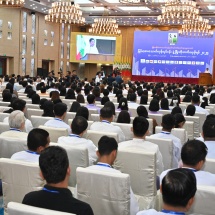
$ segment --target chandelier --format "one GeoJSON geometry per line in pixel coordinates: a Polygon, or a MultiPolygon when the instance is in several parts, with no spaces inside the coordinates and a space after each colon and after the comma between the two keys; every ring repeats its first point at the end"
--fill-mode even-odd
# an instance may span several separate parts
{"type": "Polygon", "coordinates": [[[112,18],[104,17],[106,18],[98,18],[94,19],[94,24],[92,24],[90,29],[89,30],[90,33],[97,34],[106,34],[119,35],[121,34],[121,30],[118,29],[118,24],[116,24],[116,20],[112,18]]]}
{"type": "Polygon", "coordinates": [[[126,4],[139,4],[140,2],[140,0],[119,0],[119,3],[126,4]]]}
{"type": "Polygon", "coordinates": [[[199,16],[198,20],[184,20],[183,23],[182,28],[183,29],[179,30],[179,35],[183,37],[213,37],[213,31],[211,29],[211,25],[209,25],[209,20],[207,19],[205,19],[200,16],[199,16]]]}
{"type": "Polygon", "coordinates": [[[0,0],[0,7],[16,7],[20,8],[24,6],[25,0],[0,0]]]}
{"type": "Polygon", "coordinates": [[[179,24],[184,20],[194,20],[198,19],[199,15],[199,10],[200,9],[196,8],[196,2],[194,2],[191,0],[167,0],[164,7],[162,9],[162,14],[158,16],[157,20],[162,24],[179,24]]]}
{"type": "Polygon", "coordinates": [[[45,16],[45,21],[57,23],[79,24],[83,24],[85,22],[85,18],[82,17],[82,12],[80,9],[78,4],[73,4],[75,3],[67,0],[63,0],[61,1],[52,3],[52,5],[51,9],[49,9],[48,15],[45,16]]]}

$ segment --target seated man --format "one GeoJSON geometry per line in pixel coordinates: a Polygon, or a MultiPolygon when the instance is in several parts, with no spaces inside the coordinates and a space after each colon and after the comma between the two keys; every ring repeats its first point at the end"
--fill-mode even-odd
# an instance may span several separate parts
{"type": "Polygon", "coordinates": [[[140,105],[136,103],[137,98],[135,93],[132,93],[128,95],[128,99],[129,103],[128,101],[128,107],[131,108],[135,108],[135,109],[140,105]]]}
{"type": "Polygon", "coordinates": [[[146,151],[152,152],[156,152],[157,163],[157,175],[158,175],[162,172],[164,168],[163,163],[162,156],[157,145],[148,141],[145,141],[145,135],[146,137],[149,133],[148,128],[149,128],[149,124],[148,120],[143,117],[135,117],[135,118],[133,121],[133,128],[131,129],[133,133],[133,140],[131,140],[119,143],[119,149],[123,149],[127,147],[135,147],[138,151],[138,147],[139,149],[143,149],[146,151]]]}
{"type": "MultiPolygon", "coordinates": [[[[98,160],[99,162],[95,165],[86,168],[88,168],[94,170],[104,171],[109,172],[115,172],[120,173],[120,171],[118,170],[113,169],[112,166],[116,158],[117,154],[118,145],[115,139],[110,137],[104,136],[99,140],[98,144],[98,148],[97,155],[99,159],[98,160]]],[[[139,207],[137,201],[134,195],[132,190],[130,188],[130,215],[136,215],[137,211],[138,213],[139,207]]]]}
{"type": "Polygon", "coordinates": [[[70,126],[63,121],[66,115],[67,111],[67,105],[63,103],[58,103],[54,105],[54,111],[55,119],[48,120],[44,125],[49,127],[60,128],[65,128],[67,129],[69,134],[71,133],[71,129],[70,126]]]}
{"type": "Polygon", "coordinates": [[[38,162],[39,164],[39,156],[42,151],[47,147],[49,146],[50,140],[49,134],[48,132],[44,130],[39,128],[34,128],[36,129],[31,130],[28,135],[27,142],[28,149],[29,150],[25,151],[18,152],[12,155],[11,159],[16,160],[20,160],[28,162],[38,162]]]}
{"type": "Polygon", "coordinates": [[[87,99],[88,105],[86,106],[89,110],[90,109],[98,110],[98,113],[100,113],[100,108],[95,105],[95,95],[91,94],[90,93],[87,97],[87,99]]]}
{"type": "MultiPolygon", "coordinates": [[[[17,110],[22,111],[25,115],[26,111],[26,101],[25,101],[21,99],[17,99],[12,103],[12,107],[14,111],[17,110]]],[[[33,128],[33,126],[30,120],[29,119],[25,119],[25,130],[28,134],[33,128]]],[[[8,117],[6,117],[3,121],[4,123],[8,123],[8,117]]]]}
{"type": "Polygon", "coordinates": [[[180,161],[181,157],[180,157],[182,145],[180,139],[171,134],[171,130],[174,128],[175,124],[175,120],[173,115],[171,114],[167,114],[162,117],[162,125],[161,123],[162,127],[163,125],[162,132],[152,135],[150,136],[152,137],[164,139],[171,139],[173,142],[173,167],[176,168],[178,167],[178,162],[180,161]]]}
{"type": "Polygon", "coordinates": [[[45,179],[47,183],[42,190],[38,191],[34,191],[27,194],[24,198],[22,203],[28,205],[42,208],[64,212],[71,213],[79,215],[93,215],[93,212],[91,208],[88,204],[78,200],[74,198],[71,192],[68,188],[68,184],[70,173],[69,160],[66,151],[62,148],[58,146],[51,146],[42,151],[39,160],[39,164],[41,172],[40,173],[41,177],[45,179]]]}
{"type": "Polygon", "coordinates": [[[197,189],[196,183],[196,179],[195,175],[191,170],[187,169],[179,168],[181,169],[177,169],[169,171],[167,175],[163,178],[161,187],[160,189],[162,194],[163,204],[163,208],[161,212],[157,212],[156,210],[152,209],[141,211],[136,214],[138,215],[156,215],[175,214],[185,215],[186,210],[188,212],[191,207],[194,201],[194,197],[197,189]]]}
{"type": "Polygon", "coordinates": [[[17,111],[13,111],[8,118],[10,130],[8,131],[2,132],[0,135],[0,137],[11,138],[15,138],[27,140],[27,138],[28,134],[26,132],[22,132],[25,130],[25,120],[24,113],[22,111],[16,110],[17,111]]]}
{"type": "Polygon", "coordinates": [[[97,160],[97,156],[96,154],[97,148],[93,143],[92,141],[87,139],[83,138],[84,133],[85,133],[88,126],[88,122],[87,121],[84,117],[80,116],[76,116],[73,120],[71,126],[72,134],[71,134],[68,136],[59,137],[58,140],[59,145],[61,143],[65,144],[69,146],[86,146],[88,150],[89,158],[89,165],[93,165],[93,163],[97,160]]]}
{"type": "Polygon", "coordinates": [[[125,136],[120,127],[112,125],[111,123],[113,119],[113,113],[111,108],[107,107],[103,107],[100,111],[100,122],[95,122],[91,125],[90,130],[100,131],[109,132],[117,133],[119,138],[119,142],[121,142],[125,141],[125,136]]]}
{"type": "MultiPolygon", "coordinates": [[[[192,170],[195,174],[197,182],[197,185],[210,186],[215,186],[215,174],[200,170],[203,168],[205,161],[207,153],[207,147],[202,141],[196,140],[193,140],[189,141],[183,145],[181,153],[181,157],[183,164],[182,168],[186,168],[192,170]]],[[[163,178],[170,170],[166,170],[161,174],[160,178],[160,182],[161,182],[163,178]]]]}

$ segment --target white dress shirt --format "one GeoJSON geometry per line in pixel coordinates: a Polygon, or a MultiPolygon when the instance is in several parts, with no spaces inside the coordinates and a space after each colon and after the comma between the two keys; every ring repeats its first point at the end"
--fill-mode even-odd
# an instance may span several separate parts
{"type": "Polygon", "coordinates": [[[112,125],[109,121],[103,120],[100,122],[95,122],[90,126],[90,130],[101,131],[103,131],[105,136],[105,132],[108,132],[117,133],[119,138],[119,142],[121,142],[125,141],[125,136],[120,127],[112,125]]]}
{"type": "Polygon", "coordinates": [[[8,131],[2,132],[0,135],[0,137],[10,138],[14,138],[19,139],[26,140],[27,143],[27,140],[28,134],[25,132],[20,131],[19,129],[14,129],[12,128],[8,131]]]}
{"type": "Polygon", "coordinates": [[[137,213],[137,215],[162,215],[171,214],[173,213],[169,213],[159,212],[153,209],[148,209],[150,210],[144,210],[137,213]]]}
{"type": "Polygon", "coordinates": [[[176,137],[169,132],[165,132],[163,131],[161,132],[150,136],[152,137],[164,139],[171,139],[173,142],[173,167],[176,168],[178,167],[178,162],[180,161],[181,157],[181,151],[182,145],[180,139],[176,137]]]}
{"type": "MultiPolygon", "coordinates": [[[[203,171],[201,170],[197,171],[191,168],[186,168],[189,169],[193,170],[194,173],[196,177],[198,187],[199,186],[215,186],[215,174],[209,173],[211,172],[203,171]]],[[[162,180],[165,176],[171,169],[167,169],[169,170],[165,170],[160,176],[160,184],[162,184],[162,180]]]]}
{"type": "MultiPolygon", "coordinates": [[[[25,119],[25,130],[28,134],[33,128],[33,126],[30,120],[29,119],[25,119]]],[[[3,122],[9,124],[9,117],[5,117],[7,118],[4,118],[3,122]]]]}
{"type": "MultiPolygon", "coordinates": [[[[94,165],[86,168],[93,170],[97,170],[105,172],[112,172],[121,173],[120,171],[115,169],[111,168],[111,166],[105,163],[102,163],[98,162],[98,165],[94,165]],[[99,165],[100,164],[102,165],[99,165]]],[[[131,188],[130,189],[130,215],[136,215],[136,214],[139,210],[139,209],[138,203],[135,197],[131,188]]],[[[90,187],[90,184],[89,185],[90,187]]]]}
{"type": "Polygon", "coordinates": [[[95,81],[95,83],[99,83],[98,82],[100,83],[102,81],[102,77],[99,77],[97,74],[95,81]]]}
{"type": "Polygon", "coordinates": [[[133,140],[126,141],[119,143],[118,148],[118,150],[123,149],[129,147],[135,147],[138,151],[138,148],[143,149],[146,151],[151,152],[156,152],[156,156],[157,162],[156,160],[157,171],[156,169],[157,175],[160,175],[164,169],[163,161],[162,156],[157,145],[148,141],[146,141],[143,139],[133,138],[133,140]]]}
{"type": "Polygon", "coordinates": [[[89,165],[93,165],[96,160],[97,160],[97,156],[96,154],[97,148],[93,143],[92,141],[84,138],[81,138],[79,135],[71,134],[68,136],[63,136],[58,138],[58,143],[61,144],[65,144],[69,146],[86,146],[88,150],[89,160],[89,165]]]}
{"type": "Polygon", "coordinates": [[[62,120],[58,118],[53,118],[55,119],[48,120],[44,125],[44,126],[56,128],[66,128],[68,130],[68,134],[72,133],[71,132],[71,129],[69,125],[67,124],[62,120]]]}
{"type": "Polygon", "coordinates": [[[86,108],[89,110],[90,109],[97,110],[99,115],[100,111],[100,108],[98,107],[94,104],[89,104],[85,106],[87,107],[86,108]]]}
{"type": "Polygon", "coordinates": [[[204,141],[204,142],[208,149],[207,158],[215,159],[215,141],[204,141]]]}
{"type": "Polygon", "coordinates": [[[28,151],[24,151],[18,152],[12,155],[11,159],[14,160],[18,160],[28,162],[35,163],[39,163],[39,157],[40,155],[38,153],[27,150],[28,151]]]}

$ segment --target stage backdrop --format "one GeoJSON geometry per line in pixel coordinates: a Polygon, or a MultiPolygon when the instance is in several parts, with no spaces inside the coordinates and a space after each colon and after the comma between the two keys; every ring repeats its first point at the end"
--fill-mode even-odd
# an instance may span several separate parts
{"type": "Polygon", "coordinates": [[[133,80],[141,80],[154,81],[160,81],[171,80],[171,82],[179,82],[186,81],[183,83],[191,82],[195,83],[198,79],[200,72],[204,72],[207,67],[212,74],[213,70],[214,39],[215,38],[192,38],[180,37],[177,32],[155,32],[134,31],[134,42],[133,59],[132,74],[133,80]],[[190,79],[193,78],[193,81],[190,79]]]}

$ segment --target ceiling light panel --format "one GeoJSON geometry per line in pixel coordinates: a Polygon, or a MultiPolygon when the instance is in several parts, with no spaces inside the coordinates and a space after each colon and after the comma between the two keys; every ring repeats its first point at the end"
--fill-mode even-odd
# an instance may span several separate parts
{"type": "Polygon", "coordinates": [[[120,9],[124,11],[151,11],[151,9],[147,7],[117,7],[120,9]]]}

